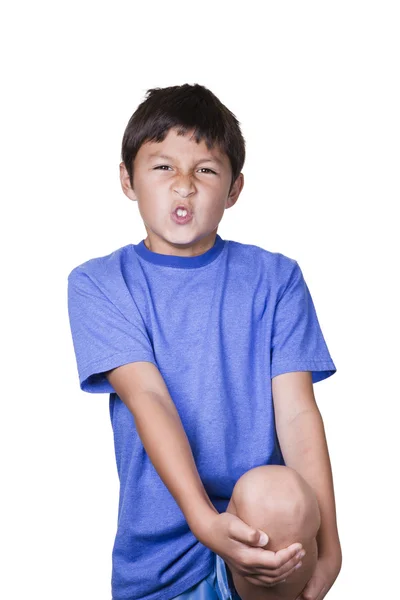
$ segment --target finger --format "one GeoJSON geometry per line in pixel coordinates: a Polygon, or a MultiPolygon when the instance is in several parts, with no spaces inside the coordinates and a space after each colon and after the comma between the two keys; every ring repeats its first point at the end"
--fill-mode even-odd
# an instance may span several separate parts
{"type": "Polygon", "coordinates": [[[301,567],[301,562],[295,566],[285,573],[277,577],[277,576],[273,577],[261,575],[255,576],[256,575],[248,576],[244,578],[254,585],[261,587],[273,587],[280,583],[284,583],[291,574],[297,571],[298,568],[301,567]]]}
{"type": "Polygon", "coordinates": [[[286,553],[286,552],[290,554],[296,553],[302,550],[303,549],[303,545],[300,543],[295,543],[285,548],[279,549],[281,550],[276,551],[276,554],[286,553]]]}
{"type": "Polygon", "coordinates": [[[287,548],[282,549],[275,552],[275,568],[278,569],[286,563],[292,560],[297,556],[299,552],[304,551],[304,550],[301,544],[294,544],[287,548]]]}
{"type": "Polygon", "coordinates": [[[286,573],[294,567],[303,557],[305,553],[303,549],[298,553],[284,549],[277,552],[261,549],[252,548],[248,546],[244,545],[244,561],[249,575],[277,577],[286,573]]]}
{"type": "Polygon", "coordinates": [[[275,576],[277,572],[282,572],[293,565],[298,562],[301,552],[305,553],[304,549],[297,551],[298,546],[295,546],[294,549],[290,550],[286,548],[275,552],[263,550],[261,557],[262,563],[257,565],[257,567],[267,569],[275,576]]]}
{"type": "Polygon", "coordinates": [[[254,547],[258,547],[267,545],[269,538],[267,534],[261,530],[255,528],[248,525],[242,520],[236,516],[230,526],[230,530],[229,534],[231,538],[250,546],[254,547]]]}
{"type": "Polygon", "coordinates": [[[303,549],[301,552],[295,555],[292,559],[285,563],[278,569],[274,572],[276,576],[287,576],[300,567],[302,563],[302,559],[303,559],[305,555],[305,551],[303,549]]]}
{"type": "Polygon", "coordinates": [[[258,577],[273,578],[274,580],[277,578],[283,579],[287,577],[301,567],[302,563],[301,559],[298,556],[278,569],[274,570],[265,569],[261,571],[261,569],[257,574],[258,577]]]}
{"type": "Polygon", "coordinates": [[[292,568],[286,573],[285,578],[287,578],[294,573],[298,571],[298,569],[300,569],[303,563],[300,561],[292,568]]]}
{"type": "MultiPolygon", "coordinates": [[[[258,564],[253,560],[252,560],[247,557],[248,563],[247,570],[248,568],[248,576],[252,576],[260,578],[266,578],[272,579],[275,581],[278,577],[282,579],[286,577],[302,564],[302,559],[306,552],[303,550],[289,560],[289,561],[278,567],[273,562],[277,559],[274,556],[270,557],[271,562],[268,565],[264,556],[263,561],[263,565],[258,564]]],[[[264,551],[262,555],[265,555],[264,551]]],[[[267,579],[263,580],[267,582],[267,579]]]]}

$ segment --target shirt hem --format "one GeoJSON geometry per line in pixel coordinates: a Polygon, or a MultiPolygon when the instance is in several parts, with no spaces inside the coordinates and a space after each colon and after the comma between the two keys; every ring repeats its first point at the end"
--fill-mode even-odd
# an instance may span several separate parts
{"type": "MultiPolygon", "coordinates": [[[[142,596],[139,600],[171,600],[177,596],[187,591],[192,587],[199,583],[212,572],[214,564],[212,559],[207,568],[200,569],[195,575],[192,574],[184,579],[177,582],[174,586],[170,586],[166,591],[162,590],[148,595],[142,596]]],[[[116,595],[112,595],[112,600],[136,600],[137,596],[123,597],[116,595]]]]}

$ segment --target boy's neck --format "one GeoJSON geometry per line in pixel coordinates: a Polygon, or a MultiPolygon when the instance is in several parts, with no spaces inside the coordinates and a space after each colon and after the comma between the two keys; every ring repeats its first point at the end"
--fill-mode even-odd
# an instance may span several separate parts
{"type": "Polygon", "coordinates": [[[217,230],[215,230],[199,240],[192,243],[184,244],[169,242],[159,236],[149,235],[143,240],[144,244],[149,251],[159,254],[163,254],[172,256],[191,257],[202,255],[214,246],[216,241],[217,230]]]}

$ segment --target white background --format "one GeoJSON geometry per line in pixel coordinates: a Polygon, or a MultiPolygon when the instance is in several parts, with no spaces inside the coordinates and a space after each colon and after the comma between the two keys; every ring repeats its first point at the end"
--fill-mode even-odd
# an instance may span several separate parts
{"type": "Polygon", "coordinates": [[[237,204],[226,212],[218,232],[224,238],[258,245],[296,259],[304,272],[337,373],[314,388],[324,421],[334,477],[338,522],[343,554],[343,568],[328,596],[330,600],[397,598],[399,518],[399,383],[399,260],[398,229],[400,136],[399,117],[399,3],[340,0],[333,2],[87,2],[74,2],[15,2],[2,12],[1,176],[2,246],[2,392],[1,447],[3,490],[1,496],[1,562],[0,597],[10,600],[37,597],[43,600],[110,600],[111,552],[117,525],[118,482],[107,394],[90,395],[80,391],[67,314],[67,274],[78,264],[144,238],[146,233],[136,205],[120,189],[118,168],[123,130],[148,88],[198,82],[212,90],[239,119],[246,142],[245,185],[237,204]]]}

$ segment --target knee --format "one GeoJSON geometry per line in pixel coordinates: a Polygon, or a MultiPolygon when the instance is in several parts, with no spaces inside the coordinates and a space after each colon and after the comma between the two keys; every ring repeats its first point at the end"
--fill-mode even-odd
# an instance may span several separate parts
{"type": "Polygon", "coordinates": [[[250,470],[240,477],[235,486],[232,497],[238,517],[250,525],[266,531],[271,540],[278,537],[282,540],[282,533],[291,542],[300,536],[304,540],[315,537],[321,524],[320,510],[315,492],[300,474],[292,468],[280,465],[263,465],[250,470]]]}

